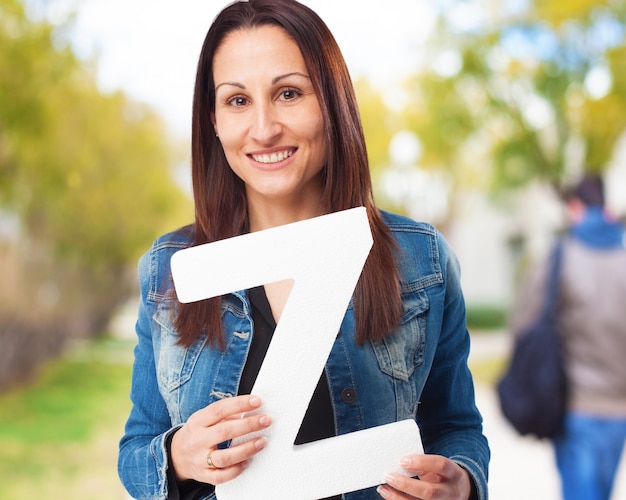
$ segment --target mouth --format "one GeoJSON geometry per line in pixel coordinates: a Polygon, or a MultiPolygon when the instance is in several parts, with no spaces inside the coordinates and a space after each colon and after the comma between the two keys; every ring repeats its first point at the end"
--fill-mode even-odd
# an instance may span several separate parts
{"type": "Polygon", "coordinates": [[[292,156],[295,151],[294,149],[289,149],[287,150],[274,152],[266,154],[249,154],[253,159],[259,163],[268,164],[278,163],[292,156]]]}

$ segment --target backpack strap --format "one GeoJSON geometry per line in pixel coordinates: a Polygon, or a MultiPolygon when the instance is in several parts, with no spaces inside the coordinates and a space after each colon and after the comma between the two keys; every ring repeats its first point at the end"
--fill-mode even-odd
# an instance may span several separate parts
{"type": "Polygon", "coordinates": [[[544,316],[552,321],[556,321],[557,317],[557,310],[560,282],[563,254],[563,239],[559,238],[553,248],[550,257],[550,267],[548,273],[545,292],[545,299],[543,312],[544,316]]]}

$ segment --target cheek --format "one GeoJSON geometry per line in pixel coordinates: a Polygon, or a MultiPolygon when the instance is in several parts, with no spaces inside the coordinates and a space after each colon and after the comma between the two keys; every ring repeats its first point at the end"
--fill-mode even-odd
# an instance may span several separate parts
{"type": "Polygon", "coordinates": [[[240,146],[241,142],[236,125],[225,120],[217,121],[216,132],[219,134],[218,139],[226,155],[229,159],[240,146]]]}
{"type": "Polygon", "coordinates": [[[319,157],[321,162],[325,164],[328,153],[328,145],[323,125],[320,120],[319,126],[316,130],[314,136],[314,141],[316,153],[315,154],[319,157]]]}
{"type": "Polygon", "coordinates": [[[240,176],[240,167],[241,159],[238,155],[240,148],[238,145],[239,141],[232,137],[232,131],[228,129],[223,129],[227,132],[220,133],[219,140],[222,149],[227,163],[232,171],[238,176],[240,176]]]}
{"type": "Polygon", "coordinates": [[[242,128],[241,120],[238,120],[228,113],[218,110],[213,116],[213,124],[215,133],[219,135],[220,141],[224,144],[230,143],[239,133],[238,131],[242,128]]]}
{"type": "Polygon", "coordinates": [[[306,121],[304,122],[302,130],[304,135],[305,133],[315,150],[315,156],[323,155],[326,156],[327,151],[326,144],[327,146],[326,136],[324,128],[323,118],[321,116],[311,119],[311,116],[316,116],[313,114],[308,116],[306,121]]]}

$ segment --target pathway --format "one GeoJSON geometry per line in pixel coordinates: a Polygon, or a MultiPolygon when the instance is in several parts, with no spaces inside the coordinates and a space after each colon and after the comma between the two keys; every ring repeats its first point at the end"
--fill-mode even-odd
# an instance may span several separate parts
{"type": "MultiPolygon", "coordinates": [[[[551,445],[546,441],[541,441],[531,438],[518,436],[503,418],[499,408],[495,392],[491,386],[477,385],[476,390],[477,404],[483,414],[485,434],[489,440],[492,456],[490,467],[490,479],[489,484],[490,500],[560,500],[558,473],[554,463],[551,445]]],[[[509,346],[508,339],[505,334],[473,335],[471,357],[484,357],[507,353],[509,346]]],[[[626,500],[626,459],[622,458],[621,464],[612,500],[626,500]]]]}

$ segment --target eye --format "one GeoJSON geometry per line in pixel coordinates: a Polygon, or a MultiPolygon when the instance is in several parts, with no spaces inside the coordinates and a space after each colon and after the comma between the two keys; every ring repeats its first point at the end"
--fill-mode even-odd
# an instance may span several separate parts
{"type": "Polygon", "coordinates": [[[246,97],[238,95],[227,99],[226,104],[230,106],[237,107],[243,107],[250,103],[249,102],[249,101],[246,97]]]}
{"type": "Polygon", "coordinates": [[[280,94],[279,98],[286,101],[293,100],[302,95],[302,92],[297,89],[293,88],[287,88],[283,90],[282,90],[280,94]]]}

